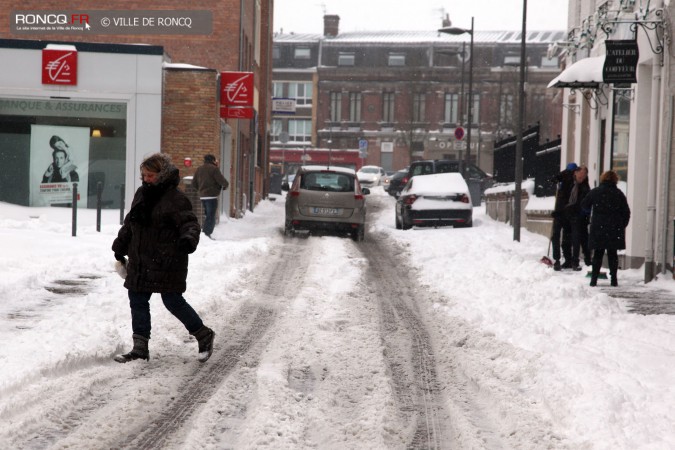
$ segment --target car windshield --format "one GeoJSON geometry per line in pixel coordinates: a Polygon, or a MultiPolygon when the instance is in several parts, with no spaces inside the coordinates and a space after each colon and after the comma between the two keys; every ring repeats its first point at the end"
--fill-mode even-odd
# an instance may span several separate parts
{"type": "Polygon", "coordinates": [[[379,173],[379,170],[376,168],[363,167],[359,172],[364,173],[375,174],[379,173]]]}
{"type": "Polygon", "coordinates": [[[352,177],[346,174],[331,172],[317,172],[315,173],[307,173],[302,176],[300,188],[307,190],[323,191],[344,192],[354,192],[354,181],[352,177]]]}

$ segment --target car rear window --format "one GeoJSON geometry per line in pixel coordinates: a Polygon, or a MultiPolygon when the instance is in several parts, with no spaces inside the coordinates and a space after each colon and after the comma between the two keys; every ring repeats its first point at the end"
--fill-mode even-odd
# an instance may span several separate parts
{"type": "Polygon", "coordinates": [[[429,174],[433,173],[433,170],[432,163],[422,163],[420,164],[416,164],[413,166],[412,175],[413,176],[429,174]]]}
{"type": "Polygon", "coordinates": [[[436,173],[444,173],[459,172],[459,163],[457,162],[438,162],[436,168],[436,173]]]}
{"type": "Polygon", "coordinates": [[[348,192],[354,192],[354,178],[346,174],[331,172],[315,172],[303,174],[302,177],[300,187],[301,189],[319,191],[348,192]]]}

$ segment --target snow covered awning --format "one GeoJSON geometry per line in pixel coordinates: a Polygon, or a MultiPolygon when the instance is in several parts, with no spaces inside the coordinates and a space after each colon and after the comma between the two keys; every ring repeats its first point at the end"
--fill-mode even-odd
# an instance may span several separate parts
{"type": "Polygon", "coordinates": [[[586,58],[576,62],[566,69],[558,76],[549,83],[547,87],[550,88],[554,87],[559,88],[598,88],[603,81],[603,68],[605,61],[605,55],[586,58]]]}

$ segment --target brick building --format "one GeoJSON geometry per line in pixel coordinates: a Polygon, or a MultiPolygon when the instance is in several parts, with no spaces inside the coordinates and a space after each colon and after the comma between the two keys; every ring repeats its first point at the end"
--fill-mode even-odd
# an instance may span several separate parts
{"type": "MultiPolygon", "coordinates": [[[[196,0],[187,5],[179,0],[163,0],[151,3],[128,0],[117,1],[109,10],[140,14],[144,11],[187,11],[204,15],[203,28],[162,34],[150,33],[138,27],[128,26],[128,31],[107,32],[96,19],[106,12],[100,3],[92,0],[78,0],[68,3],[66,11],[63,2],[51,0],[4,0],[0,12],[0,38],[10,41],[37,41],[45,44],[72,44],[77,49],[95,43],[116,45],[143,44],[162,49],[164,62],[161,75],[161,110],[156,112],[161,118],[161,137],[156,146],[132,151],[141,155],[160,150],[169,154],[181,170],[181,176],[190,176],[200,164],[205,154],[212,153],[220,156],[221,168],[231,181],[229,190],[223,198],[223,205],[232,217],[238,217],[267,195],[270,110],[268,103],[271,92],[271,54],[272,0],[224,0],[217,2],[206,0],[196,0]],[[223,71],[254,72],[254,119],[220,119],[219,114],[219,74],[223,71]],[[40,32],[20,31],[15,25],[18,12],[47,12],[58,18],[61,13],[70,21],[76,12],[76,19],[85,16],[92,21],[90,32],[66,32],[62,31],[40,32]]],[[[55,92],[54,87],[45,87],[35,95],[49,97],[64,92],[55,92]]],[[[127,186],[137,184],[137,174],[126,171],[127,186]]],[[[129,133],[143,133],[149,130],[130,127],[129,133]]],[[[132,136],[127,139],[127,147],[135,145],[137,140],[132,136]]],[[[128,166],[137,168],[136,163],[128,166]]]]}
{"type": "MultiPolygon", "coordinates": [[[[444,158],[457,159],[465,157],[466,142],[455,139],[455,130],[461,126],[471,133],[471,159],[488,172],[492,172],[492,142],[516,132],[520,47],[520,32],[475,30],[473,55],[469,54],[469,36],[445,35],[434,30],[402,32],[339,32],[339,16],[324,16],[324,35],[280,34],[274,35],[274,96],[296,98],[298,105],[294,116],[274,114],[272,130],[272,153],[284,148],[359,149],[359,141],[367,141],[367,156],[364,163],[378,165],[390,170],[401,169],[414,159],[444,158]],[[470,57],[473,61],[473,124],[467,124],[470,57]],[[278,139],[284,130],[290,139],[284,144],[278,139]]],[[[545,89],[552,76],[559,71],[557,57],[547,58],[548,45],[564,38],[564,31],[529,31],[527,38],[526,124],[540,122],[542,137],[555,140],[561,132],[561,103],[559,93],[545,89]]]]}

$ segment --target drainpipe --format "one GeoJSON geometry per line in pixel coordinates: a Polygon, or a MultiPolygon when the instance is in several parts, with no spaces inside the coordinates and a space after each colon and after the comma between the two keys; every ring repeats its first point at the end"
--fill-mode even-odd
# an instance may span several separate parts
{"type": "MultiPolygon", "coordinates": [[[[668,261],[668,249],[667,245],[668,237],[669,215],[668,213],[669,207],[669,188],[671,176],[670,170],[671,158],[670,147],[669,143],[672,141],[673,131],[673,96],[668,96],[668,107],[666,117],[667,130],[662,151],[664,161],[661,179],[662,191],[662,221],[660,234],[661,262],[661,274],[665,274],[668,261]]],[[[663,85],[668,85],[665,81],[663,85]]]]}
{"type": "Polygon", "coordinates": [[[661,69],[658,55],[654,55],[652,62],[652,81],[649,138],[648,177],[647,218],[646,229],[645,252],[645,264],[644,279],[645,283],[652,281],[655,275],[654,246],[656,203],[657,184],[658,180],[657,173],[658,151],[658,133],[659,129],[660,93],[661,69]]]}

